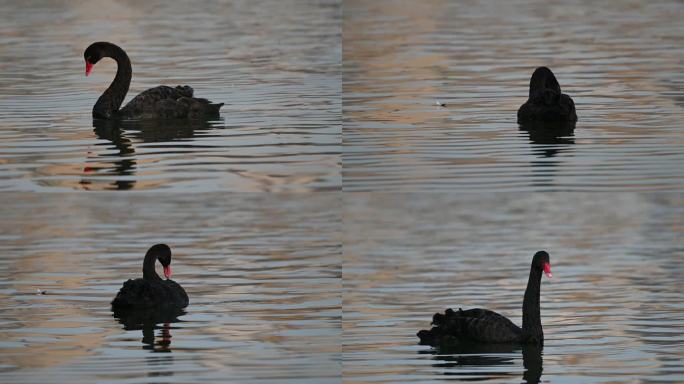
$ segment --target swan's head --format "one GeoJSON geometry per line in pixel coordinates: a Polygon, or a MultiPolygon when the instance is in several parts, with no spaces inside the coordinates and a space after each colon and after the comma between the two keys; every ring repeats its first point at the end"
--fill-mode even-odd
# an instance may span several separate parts
{"type": "Polygon", "coordinates": [[[84,53],[84,57],[86,64],[86,77],[90,74],[93,66],[101,59],[105,56],[105,50],[108,43],[101,42],[97,42],[92,44],[86,49],[84,53]]]}
{"type": "Polygon", "coordinates": [[[545,67],[538,67],[534,72],[531,78],[530,83],[530,97],[536,92],[546,89],[551,89],[560,94],[561,90],[558,82],[553,73],[549,68],[545,67]]]}
{"type": "Polygon", "coordinates": [[[538,251],[533,258],[532,266],[539,269],[544,271],[548,278],[552,278],[552,275],[549,254],[545,251],[538,251]]]}
{"type": "Polygon", "coordinates": [[[147,253],[151,253],[156,256],[157,260],[162,264],[163,268],[164,275],[167,279],[170,278],[172,273],[170,265],[171,261],[171,251],[169,247],[165,244],[157,244],[150,248],[149,252],[147,253]]]}

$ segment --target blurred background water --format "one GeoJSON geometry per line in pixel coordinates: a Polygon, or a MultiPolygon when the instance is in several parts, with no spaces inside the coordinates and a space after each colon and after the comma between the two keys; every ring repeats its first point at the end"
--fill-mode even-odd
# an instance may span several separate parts
{"type": "Polygon", "coordinates": [[[0,190],[23,191],[52,191],[116,189],[194,191],[290,191],[335,190],[340,188],[341,96],[341,4],[340,0],[318,1],[146,1],[39,1],[24,2],[0,1],[0,190]],[[91,113],[94,103],[115,76],[116,64],[111,58],[97,63],[91,76],[86,78],[83,50],[94,41],[111,41],[125,49],[132,60],[133,78],[126,102],[143,90],[159,85],[187,84],[195,89],[195,96],[225,103],[221,110],[222,119],[203,124],[161,125],[129,125],[113,132],[94,127],[91,113]]]}
{"type": "Polygon", "coordinates": [[[73,383],[115,382],[215,382],[332,383],[340,381],[341,295],[341,201],[338,193],[321,193],[309,195],[245,194],[168,195],[160,200],[156,196],[111,194],[102,200],[93,195],[48,193],[38,194],[5,193],[0,229],[0,383],[66,382],[73,383]],[[175,321],[146,322],[141,326],[128,326],[113,317],[109,304],[126,279],[141,277],[142,260],[149,246],[162,242],[172,246],[174,279],[184,287],[191,303],[175,321]]]}
{"type": "Polygon", "coordinates": [[[684,126],[684,73],[681,66],[684,61],[684,4],[677,0],[592,2],[579,0],[561,1],[514,0],[510,1],[382,0],[345,0],[343,22],[343,178],[345,191],[425,190],[572,191],[679,190],[684,186],[684,126]],[[574,99],[579,120],[574,133],[545,138],[518,129],[516,111],[527,99],[530,76],[536,67],[545,65],[554,70],[563,91],[574,99]]]}
{"type": "Polygon", "coordinates": [[[684,194],[521,194],[509,193],[477,195],[437,194],[345,194],[343,200],[344,244],[343,371],[346,383],[475,381],[497,383],[527,382],[590,383],[684,382],[684,280],[684,194]],[[541,249],[549,251],[554,278],[541,280],[541,315],[545,336],[544,351],[493,349],[442,351],[419,345],[416,331],[429,328],[434,313],[450,308],[486,308],[501,313],[520,326],[522,301],[533,253],[541,249]]]}

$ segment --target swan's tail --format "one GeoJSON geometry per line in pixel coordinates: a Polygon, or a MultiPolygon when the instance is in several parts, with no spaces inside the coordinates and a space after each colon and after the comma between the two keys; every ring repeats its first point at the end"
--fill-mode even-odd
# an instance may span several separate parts
{"type": "Polygon", "coordinates": [[[449,341],[456,341],[459,330],[460,318],[464,317],[464,313],[460,307],[459,310],[455,311],[451,309],[447,309],[444,313],[436,313],[433,317],[432,323],[433,327],[428,330],[422,330],[417,333],[417,335],[420,339],[420,344],[436,346],[449,341]],[[453,338],[455,340],[445,340],[453,338]]]}

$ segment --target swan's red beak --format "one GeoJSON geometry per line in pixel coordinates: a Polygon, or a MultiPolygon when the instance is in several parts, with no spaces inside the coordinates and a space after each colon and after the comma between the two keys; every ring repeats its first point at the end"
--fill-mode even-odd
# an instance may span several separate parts
{"type": "Polygon", "coordinates": [[[552,275],[550,263],[544,263],[543,267],[544,271],[548,278],[552,278],[552,275]]]}
{"type": "Polygon", "coordinates": [[[90,74],[93,67],[93,64],[87,61],[86,62],[86,68],[85,75],[88,76],[90,74]]]}
{"type": "Polygon", "coordinates": [[[163,271],[164,275],[167,279],[171,277],[172,273],[170,265],[169,266],[165,266],[163,267],[163,271]]]}

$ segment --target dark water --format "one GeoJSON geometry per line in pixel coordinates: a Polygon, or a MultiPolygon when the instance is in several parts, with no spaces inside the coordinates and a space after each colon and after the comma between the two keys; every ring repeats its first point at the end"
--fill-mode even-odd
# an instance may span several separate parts
{"type": "Polygon", "coordinates": [[[684,284],[682,279],[684,252],[684,196],[647,194],[593,194],[496,194],[492,195],[418,194],[346,194],[344,198],[344,250],[343,371],[346,382],[439,382],[446,380],[509,383],[538,379],[551,383],[684,382],[684,284]],[[532,255],[542,248],[550,253],[554,278],[543,279],[541,289],[541,314],[545,337],[544,351],[487,348],[441,351],[418,345],[417,330],[428,328],[433,313],[449,308],[483,307],[502,313],[521,325],[521,307],[532,255]]]}
{"type": "Polygon", "coordinates": [[[194,191],[304,191],[340,189],[341,99],[340,70],[341,54],[340,1],[206,1],[200,2],[122,1],[57,2],[48,1],[0,2],[0,167],[0,190],[23,191],[54,191],[116,189],[194,191]],[[127,126],[114,134],[94,128],[90,111],[101,92],[109,85],[117,68],[114,60],[104,60],[96,65],[91,76],[85,78],[83,52],[90,43],[103,40],[120,44],[132,59],[133,77],[127,101],[145,89],[159,85],[189,84],[197,96],[224,103],[221,119],[197,125],[170,126],[166,124],[127,126]]]}
{"type": "Polygon", "coordinates": [[[681,190],[684,185],[684,151],[684,87],[683,3],[679,1],[618,1],[603,5],[584,1],[468,1],[350,0],[344,2],[343,33],[343,99],[344,131],[343,178],[345,191],[426,190],[571,191],[681,190]],[[554,137],[540,137],[518,129],[515,112],[527,99],[529,80],[535,67],[545,65],[553,69],[563,90],[574,98],[579,119],[574,133],[554,137]]]}
{"type": "Polygon", "coordinates": [[[0,231],[0,382],[209,382],[286,382],[299,383],[340,382],[341,295],[340,200],[338,193],[306,196],[236,195],[227,200],[222,194],[210,194],[200,201],[192,196],[168,196],[161,202],[153,196],[110,196],[105,202],[71,194],[5,194],[14,204],[4,208],[0,231]],[[109,303],[126,279],[140,276],[143,255],[152,244],[166,242],[172,247],[174,279],[186,289],[191,300],[185,314],[158,322],[128,329],[110,313],[109,303]]]}

